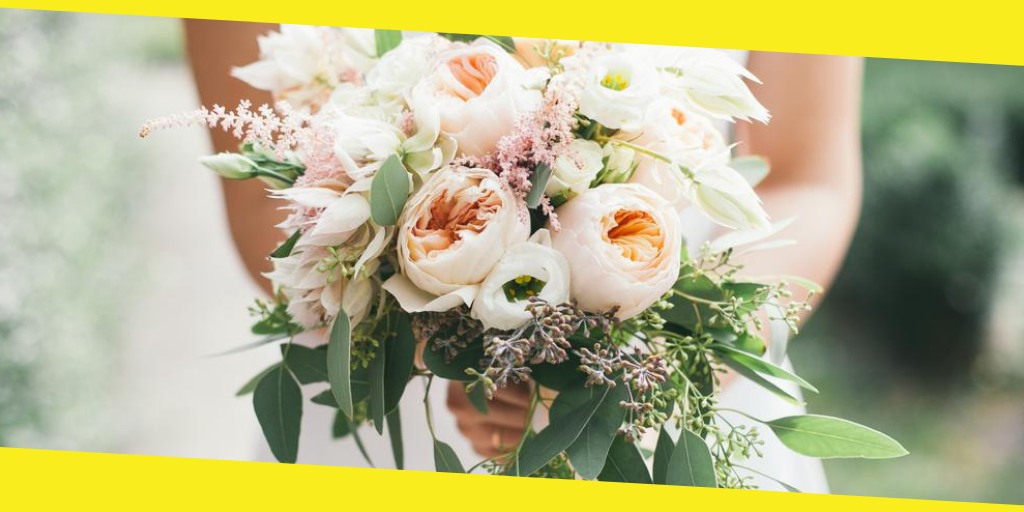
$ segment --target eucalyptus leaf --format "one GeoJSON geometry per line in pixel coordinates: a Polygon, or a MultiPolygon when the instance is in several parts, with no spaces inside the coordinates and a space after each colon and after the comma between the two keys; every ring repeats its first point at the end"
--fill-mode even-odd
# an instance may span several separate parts
{"type": "Polygon", "coordinates": [[[637,446],[633,443],[627,442],[623,436],[617,436],[611,446],[603,469],[598,477],[599,481],[650,484],[652,480],[644,459],[637,446]]]}
{"type": "Polygon", "coordinates": [[[489,407],[484,388],[482,385],[476,385],[468,393],[469,400],[477,411],[485,415],[489,413],[489,407]]]}
{"type": "Polygon", "coordinates": [[[618,431],[624,420],[626,411],[619,403],[628,399],[627,386],[621,384],[610,390],[578,437],[565,451],[576,472],[585,479],[590,480],[597,478],[602,472],[609,451],[618,431]]]}
{"type": "Polygon", "coordinates": [[[457,355],[450,361],[445,361],[443,350],[433,350],[429,342],[423,353],[423,361],[426,366],[434,375],[447,380],[456,380],[466,382],[474,380],[475,378],[465,373],[466,368],[480,369],[480,361],[484,356],[482,340],[478,339],[471,342],[466,347],[459,349],[457,355]]]}
{"type": "Polygon", "coordinates": [[[272,453],[278,461],[285,463],[296,463],[302,414],[302,396],[300,388],[286,368],[278,366],[262,377],[256,387],[253,396],[253,402],[256,415],[272,453]]]}
{"type": "Polygon", "coordinates": [[[306,384],[328,381],[327,364],[327,355],[325,350],[311,348],[300,345],[291,344],[281,346],[281,350],[285,363],[301,384],[306,384]]]}
{"type": "Polygon", "coordinates": [[[587,388],[577,388],[560,393],[552,406],[551,423],[535,436],[527,440],[518,454],[517,459],[507,473],[516,476],[528,476],[544,466],[575,442],[610,392],[607,386],[594,386],[587,388]],[[557,410],[576,403],[580,404],[563,413],[557,410]]]}
{"type": "Polygon", "coordinates": [[[280,366],[280,363],[276,363],[268,367],[249,380],[245,385],[236,392],[236,397],[240,397],[253,392],[256,388],[260,380],[267,374],[280,366]]]}
{"type": "Polygon", "coordinates": [[[668,467],[672,454],[675,449],[675,442],[672,440],[671,435],[667,428],[663,425],[659,433],[655,450],[652,471],[652,475],[653,483],[664,485],[666,482],[666,478],[668,467]]]}
{"type": "Polygon", "coordinates": [[[758,373],[792,382],[805,389],[817,393],[819,392],[816,388],[798,376],[768,361],[720,343],[713,343],[711,346],[712,350],[728,363],[731,362],[745,367],[758,373]]]}
{"type": "Polygon", "coordinates": [[[371,216],[374,222],[381,226],[391,226],[397,223],[410,191],[409,175],[398,156],[390,155],[372,179],[370,193],[370,202],[371,216]]]}
{"type": "Polygon", "coordinates": [[[397,408],[387,414],[386,419],[386,423],[395,463],[397,469],[404,469],[404,451],[401,426],[400,410],[397,408]]]}
{"type": "Polygon", "coordinates": [[[733,159],[730,163],[730,167],[737,171],[751,187],[756,187],[769,173],[770,168],[768,162],[765,158],[758,156],[745,156],[733,159]]]}
{"type": "Polygon", "coordinates": [[[296,230],[289,238],[270,254],[270,257],[278,259],[290,256],[294,248],[302,233],[301,230],[296,230]]]}
{"type": "Polygon", "coordinates": [[[485,35],[469,34],[447,33],[439,33],[440,36],[455,42],[471,42],[481,38],[489,40],[497,44],[507,51],[513,54],[516,50],[515,47],[514,38],[507,36],[499,36],[485,35]]]}
{"type": "Polygon", "coordinates": [[[447,444],[434,439],[434,451],[435,467],[437,472],[454,473],[464,473],[466,472],[453,449],[447,444]]]}
{"type": "Polygon", "coordinates": [[[383,434],[384,427],[385,405],[385,373],[388,362],[386,359],[386,347],[384,342],[378,342],[374,357],[370,364],[369,373],[369,412],[375,428],[379,434],[383,434]]]}
{"type": "Polygon", "coordinates": [[[351,434],[350,424],[348,420],[340,410],[334,415],[336,416],[332,425],[332,439],[341,439],[351,434]]]}
{"type": "Polygon", "coordinates": [[[330,335],[327,352],[327,366],[331,392],[337,404],[347,417],[352,418],[353,408],[351,373],[351,333],[350,320],[345,310],[341,307],[333,324],[330,335]]]}
{"type": "Polygon", "coordinates": [[[531,186],[525,200],[526,204],[528,208],[537,208],[540,204],[548,182],[552,174],[552,169],[544,163],[537,165],[531,174],[529,179],[531,186]]]}
{"type": "Polygon", "coordinates": [[[706,442],[701,437],[687,429],[683,429],[672,453],[665,476],[665,482],[669,485],[700,487],[717,487],[717,483],[712,456],[706,442]]]}
{"type": "Polygon", "coordinates": [[[781,418],[766,422],[783,444],[795,452],[807,456],[821,458],[867,458],[876,459],[901,457],[908,454],[907,450],[892,438],[873,429],[840,418],[818,415],[800,415],[781,418]]]}
{"type": "Polygon", "coordinates": [[[357,447],[364,459],[370,467],[376,467],[369,455],[358,431],[358,426],[351,419],[346,416],[346,421],[348,421],[350,430],[357,447]]]}
{"type": "Polygon", "coordinates": [[[381,57],[398,46],[402,40],[402,31],[398,30],[374,29],[376,52],[377,57],[381,57]]]}
{"type": "Polygon", "coordinates": [[[737,363],[729,359],[723,359],[724,364],[742,376],[750,380],[789,403],[795,405],[804,405],[801,400],[791,394],[747,367],[737,363]]]}
{"type": "Polygon", "coordinates": [[[386,362],[384,388],[384,405],[386,414],[396,410],[408,384],[413,369],[416,347],[408,315],[400,314],[392,314],[392,320],[396,334],[385,342],[386,348],[386,362]]]}

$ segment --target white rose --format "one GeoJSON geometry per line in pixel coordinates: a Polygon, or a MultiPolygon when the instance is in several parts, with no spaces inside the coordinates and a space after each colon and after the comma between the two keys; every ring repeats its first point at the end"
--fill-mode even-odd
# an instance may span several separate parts
{"type": "Polygon", "coordinates": [[[425,76],[430,67],[432,55],[443,47],[447,41],[439,37],[432,36],[406,39],[402,41],[400,45],[384,55],[366,77],[366,84],[384,101],[405,101],[407,96],[415,85],[425,76]]]}
{"type": "Polygon", "coordinates": [[[603,167],[603,148],[598,144],[592,141],[577,139],[570,144],[569,150],[558,158],[545,190],[546,195],[553,197],[563,193],[569,197],[573,197],[586,191],[603,167]]]}
{"type": "Polygon", "coordinates": [[[529,236],[529,218],[525,206],[494,173],[486,169],[448,166],[435,173],[409,201],[402,216],[397,237],[397,251],[401,271],[386,282],[384,288],[397,298],[405,311],[445,311],[461,304],[472,305],[480,285],[499,261],[507,248],[526,241],[529,236]]]}
{"type": "Polygon", "coordinates": [[[722,51],[698,48],[664,47],[656,62],[661,73],[664,92],[686,103],[691,109],[708,116],[725,120],[739,119],[745,121],[751,119],[766,123],[770,117],[769,112],[752,94],[744,79],[760,83],[754,75],[722,51]]]}
{"type": "Polygon", "coordinates": [[[754,190],[741,174],[726,164],[717,162],[709,162],[704,165],[690,170],[693,175],[687,186],[687,194],[691,202],[715,222],[734,229],[766,229],[770,227],[768,216],[762,206],[759,198],[754,190]]]}
{"type": "Polygon", "coordinates": [[[609,128],[631,130],[638,128],[650,103],[658,95],[659,87],[657,72],[638,54],[617,52],[604,54],[597,57],[589,64],[587,80],[581,95],[579,108],[582,114],[609,128]]]}
{"type": "Polygon", "coordinates": [[[542,99],[540,91],[526,87],[535,81],[535,75],[529,72],[503,49],[493,43],[481,39],[470,45],[459,45],[437,56],[427,76],[413,89],[414,103],[433,105],[442,131],[455,139],[460,153],[475,156],[483,156],[493,151],[498,140],[512,131],[521,115],[537,107],[542,99]]]}
{"type": "Polygon", "coordinates": [[[669,163],[647,156],[641,156],[636,169],[629,182],[641,184],[656,192],[668,201],[680,212],[690,205],[687,195],[687,181],[677,165],[692,169],[709,162],[725,164],[729,161],[729,150],[724,137],[711,121],[686,109],[680,102],[668,99],[660,99],[652,103],[648,111],[640,134],[623,134],[618,137],[671,158],[674,163],[669,163]]]}
{"type": "Polygon", "coordinates": [[[637,315],[662,297],[674,284],[679,275],[682,238],[679,218],[670,205],[651,190],[635,184],[607,184],[591,189],[556,209],[561,229],[552,234],[553,247],[566,256],[571,270],[571,294],[583,309],[591,311],[607,311],[617,306],[619,318],[626,319],[637,315]]]}
{"type": "Polygon", "coordinates": [[[521,326],[532,317],[526,309],[529,297],[536,296],[551,304],[560,304],[568,301],[570,294],[570,272],[567,260],[557,251],[552,248],[549,230],[540,229],[527,242],[510,247],[482,284],[471,311],[472,317],[478,319],[487,328],[510,330],[521,326]],[[534,292],[533,288],[527,288],[526,292],[509,298],[504,288],[510,283],[528,286],[540,286],[539,292],[534,292]]]}
{"type": "Polygon", "coordinates": [[[339,112],[333,122],[334,132],[334,153],[349,177],[356,181],[373,175],[387,157],[397,154],[406,137],[400,129],[386,119],[385,113],[381,112],[376,115],[362,116],[354,116],[339,112]]]}

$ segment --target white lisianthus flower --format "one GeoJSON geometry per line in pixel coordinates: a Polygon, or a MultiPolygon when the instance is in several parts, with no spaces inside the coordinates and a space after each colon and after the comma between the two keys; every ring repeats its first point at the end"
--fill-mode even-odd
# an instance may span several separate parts
{"type": "Polygon", "coordinates": [[[754,190],[741,174],[724,163],[716,162],[710,162],[688,171],[693,175],[688,179],[687,192],[690,201],[701,211],[715,222],[734,229],[766,229],[770,227],[768,216],[762,206],[759,198],[754,190]]]}
{"type": "Polygon", "coordinates": [[[257,165],[252,160],[240,154],[227,152],[222,152],[217,154],[201,157],[199,160],[200,163],[217,174],[226,179],[234,179],[234,180],[251,178],[256,175],[254,169],[257,165]]]}
{"type": "MultiPolygon", "coordinates": [[[[343,63],[343,71],[354,72],[364,74],[371,70],[378,62],[376,46],[376,38],[374,29],[343,27],[338,29],[340,45],[340,59],[343,63]]],[[[356,77],[341,77],[350,79],[356,77]]],[[[348,81],[359,81],[357,80],[344,80],[348,81]]]]}
{"type": "Polygon", "coordinates": [[[687,193],[688,182],[677,165],[682,165],[688,168],[697,168],[708,162],[726,164],[729,160],[729,149],[722,134],[708,118],[691,112],[680,102],[668,99],[659,99],[650,105],[641,132],[637,134],[625,133],[618,137],[673,159],[672,164],[649,156],[641,156],[636,169],[629,182],[641,184],[656,192],[668,201],[680,212],[690,205],[687,193]]]}
{"type": "Polygon", "coordinates": [[[436,172],[409,201],[403,214],[397,236],[397,252],[401,271],[386,282],[384,288],[395,296],[405,311],[445,311],[461,304],[472,305],[480,285],[498,262],[508,247],[525,242],[529,236],[529,219],[525,205],[514,195],[513,191],[490,170],[485,169],[449,166],[436,172]]]}
{"type": "Polygon", "coordinates": [[[540,229],[527,242],[510,247],[482,284],[471,311],[471,316],[481,321],[485,328],[507,330],[520,327],[530,319],[531,315],[526,309],[530,297],[536,296],[551,304],[562,304],[570,299],[570,272],[567,260],[559,252],[552,248],[549,230],[540,229]],[[510,298],[504,288],[510,283],[519,284],[523,282],[540,285],[538,293],[531,290],[510,298]]]}
{"type": "Polygon", "coordinates": [[[603,162],[604,150],[600,145],[593,141],[577,139],[571,143],[568,151],[557,158],[554,168],[545,189],[545,194],[552,198],[562,193],[568,198],[581,194],[589,188],[591,183],[604,166],[603,162]]]}
{"type": "Polygon", "coordinates": [[[717,50],[697,48],[664,47],[655,63],[661,72],[663,90],[665,94],[684,102],[694,111],[715,118],[729,120],[738,119],[746,121],[752,119],[766,124],[770,118],[769,112],[754,96],[743,79],[760,83],[756,76],[723,52],[717,50]]]}
{"type": "Polygon", "coordinates": [[[482,156],[492,152],[501,137],[510,133],[521,115],[536,108],[541,100],[541,91],[528,87],[534,83],[536,75],[529,72],[503,49],[492,42],[481,39],[470,45],[456,45],[435,58],[426,77],[413,90],[413,104],[432,106],[442,131],[456,140],[460,154],[482,156]]]}
{"type": "Polygon", "coordinates": [[[556,209],[561,229],[551,235],[553,247],[565,256],[571,269],[571,294],[583,309],[590,311],[608,311],[618,306],[617,317],[627,319],[644,311],[672,288],[679,274],[682,237],[679,217],[667,202],[651,190],[636,184],[607,184],[591,189],[556,209]]]}
{"type": "Polygon", "coordinates": [[[649,104],[656,98],[659,90],[659,80],[655,69],[651,66],[638,54],[617,52],[599,55],[589,62],[589,69],[586,83],[581,94],[579,109],[582,114],[609,128],[616,129],[633,130],[639,127],[649,104]]]}

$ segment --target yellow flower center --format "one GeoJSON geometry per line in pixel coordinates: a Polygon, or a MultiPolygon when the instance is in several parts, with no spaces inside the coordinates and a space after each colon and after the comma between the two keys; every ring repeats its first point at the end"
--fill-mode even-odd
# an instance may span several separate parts
{"type": "Polygon", "coordinates": [[[601,85],[606,88],[617,91],[621,91],[629,87],[630,83],[628,77],[624,77],[622,74],[609,72],[601,81],[601,85]]]}

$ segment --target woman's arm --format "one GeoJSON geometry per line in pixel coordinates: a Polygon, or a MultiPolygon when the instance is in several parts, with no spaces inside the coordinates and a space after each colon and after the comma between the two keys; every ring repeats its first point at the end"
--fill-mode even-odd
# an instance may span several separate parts
{"type": "Polygon", "coordinates": [[[772,113],[769,125],[740,123],[736,127],[739,153],[765,156],[770,161],[771,173],[757,189],[766,210],[773,220],[795,217],[793,224],[778,236],[797,241],[795,245],[752,254],[740,260],[745,265],[744,274],[752,277],[785,274],[796,275],[810,279],[828,288],[842,264],[858,220],[861,196],[860,106],[863,62],[861,58],[796,54],[752,52],[748,67],[766,85],[754,87],[754,93],[772,113]]]}
{"type": "MultiPolygon", "coordinates": [[[[241,99],[250,99],[254,105],[272,102],[269,93],[252,88],[243,82],[230,76],[231,68],[248,64],[258,59],[257,37],[278,28],[277,24],[271,24],[189,19],[184,21],[188,52],[201,103],[208,106],[219,104],[233,109],[241,99]]],[[[269,281],[262,277],[261,273],[271,270],[267,256],[281,241],[283,235],[274,227],[284,219],[284,215],[267,195],[265,184],[257,180],[237,181],[223,180],[222,185],[231,233],[239,253],[251,276],[267,294],[272,293],[269,281]]],[[[239,141],[221,129],[212,129],[211,136],[214,148],[217,152],[238,150],[239,141]]]]}

